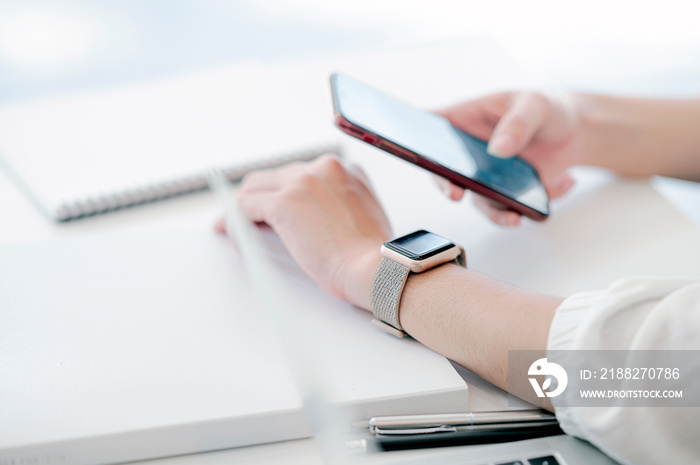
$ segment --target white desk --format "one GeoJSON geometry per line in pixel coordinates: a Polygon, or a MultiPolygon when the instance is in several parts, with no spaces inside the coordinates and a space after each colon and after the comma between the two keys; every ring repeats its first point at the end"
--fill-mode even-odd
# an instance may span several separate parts
{"type": "MultiPolygon", "coordinates": [[[[220,208],[214,196],[208,192],[63,224],[53,224],[41,216],[4,173],[0,173],[0,208],[3,218],[3,225],[0,229],[0,242],[48,240],[60,237],[81,237],[94,234],[139,234],[167,231],[210,230],[213,222],[220,214],[220,208]]],[[[458,225],[467,225],[473,233],[496,230],[467,202],[452,204],[440,194],[428,175],[360,143],[345,138],[348,158],[362,165],[374,183],[379,197],[384,202],[397,234],[420,226],[439,231],[450,231],[458,225]],[[407,177],[415,182],[407,183],[407,177]]],[[[322,463],[312,440],[301,440],[291,442],[156,460],[147,463],[179,464],[196,463],[295,463],[303,464],[322,463]]],[[[655,181],[659,190],[696,223],[700,225],[700,186],[672,181],[655,181]]],[[[468,375],[470,383],[470,408],[475,411],[506,408],[506,398],[503,392],[472,375],[468,375]]],[[[445,453],[439,450],[403,452],[367,457],[367,463],[386,463],[395,459],[435,456],[445,453]]],[[[464,237],[454,237],[458,241],[470,239],[471,234],[457,228],[464,237]]],[[[632,207],[636,200],[631,198],[627,200],[632,207]]],[[[518,231],[509,233],[510,237],[517,237],[518,231]]]]}
{"type": "MultiPolygon", "coordinates": [[[[52,239],[58,237],[98,234],[137,234],[168,230],[210,229],[213,221],[221,211],[214,196],[206,193],[60,225],[47,222],[4,175],[0,175],[0,196],[3,200],[3,214],[6,220],[0,233],[3,242],[52,239]]],[[[430,202],[442,202],[447,210],[463,212],[462,218],[449,217],[444,224],[466,221],[477,229],[487,225],[468,202],[452,205],[443,199],[429,177],[409,166],[353,142],[349,146],[348,157],[360,162],[377,184],[378,193],[389,206],[389,213],[397,228],[408,229],[419,219],[402,208],[400,197],[407,194],[401,176],[396,176],[393,181],[378,183],[378,175],[389,167],[414,178],[424,178],[410,195],[427,197],[430,202]]],[[[300,440],[284,443],[251,447],[149,461],[144,463],[180,464],[255,463],[295,463],[304,464],[323,463],[313,440],[300,440]]],[[[506,397],[503,392],[471,374],[466,373],[470,387],[470,407],[473,411],[507,409],[506,397]]],[[[700,194],[700,187],[683,183],[679,186],[660,184],[663,192],[670,192],[670,198],[678,207],[696,214],[695,221],[700,223],[697,217],[700,194]]],[[[445,450],[431,451],[414,451],[368,456],[366,463],[387,463],[396,459],[440,456],[445,450]]],[[[441,220],[433,215],[428,215],[431,227],[441,220]]]]}

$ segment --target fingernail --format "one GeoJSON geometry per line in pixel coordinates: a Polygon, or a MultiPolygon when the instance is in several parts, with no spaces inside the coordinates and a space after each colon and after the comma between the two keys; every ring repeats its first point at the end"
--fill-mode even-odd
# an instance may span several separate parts
{"type": "Polygon", "coordinates": [[[225,234],[226,233],[226,229],[225,222],[223,218],[220,218],[215,221],[214,226],[214,230],[219,233],[225,234]]]}
{"type": "Polygon", "coordinates": [[[572,186],[573,185],[575,181],[572,177],[566,176],[564,178],[559,181],[557,186],[558,190],[565,190],[572,186]]]}
{"type": "Polygon", "coordinates": [[[497,215],[495,219],[497,223],[498,224],[502,226],[508,226],[508,217],[505,215],[497,215]]]}
{"type": "Polygon", "coordinates": [[[488,153],[494,156],[503,158],[513,156],[517,146],[516,140],[509,134],[498,134],[489,141],[487,148],[488,153]]]}
{"type": "Polygon", "coordinates": [[[444,182],[439,182],[439,186],[443,193],[449,198],[451,198],[451,190],[449,184],[448,184],[444,182]]]}
{"type": "Polygon", "coordinates": [[[517,226],[518,222],[518,217],[514,215],[507,214],[499,215],[499,216],[497,220],[499,224],[503,226],[510,227],[517,226]]]}

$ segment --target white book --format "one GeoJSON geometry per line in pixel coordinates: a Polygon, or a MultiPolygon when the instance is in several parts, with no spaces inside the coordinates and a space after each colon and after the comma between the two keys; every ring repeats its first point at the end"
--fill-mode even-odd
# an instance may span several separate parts
{"type": "Polygon", "coordinates": [[[159,81],[9,105],[0,108],[0,166],[10,173],[39,208],[51,218],[64,221],[162,199],[207,188],[206,171],[213,167],[222,168],[230,180],[236,180],[252,169],[272,166],[296,159],[308,159],[327,151],[337,151],[336,141],[337,135],[326,113],[313,112],[299,95],[286,86],[284,78],[255,65],[239,65],[159,81]]]}
{"type": "MultiPolygon", "coordinates": [[[[302,438],[311,435],[302,410],[301,397],[285,360],[285,348],[255,295],[242,261],[227,239],[209,231],[180,234],[127,237],[110,236],[0,246],[0,463],[58,463],[73,465],[122,462],[302,438]]],[[[399,340],[370,324],[370,314],[326,294],[305,275],[273,236],[269,251],[290,290],[284,301],[297,303],[282,310],[293,313],[292,335],[303,340],[308,362],[329,402],[342,406],[349,419],[360,420],[376,415],[467,411],[468,388],[448,360],[412,340],[399,340]]]]}

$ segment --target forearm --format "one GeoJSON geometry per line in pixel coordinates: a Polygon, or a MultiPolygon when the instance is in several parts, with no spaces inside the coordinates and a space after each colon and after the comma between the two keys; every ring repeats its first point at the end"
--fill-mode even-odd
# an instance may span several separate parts
{"type": "Polygon", "coordinates": [[[437,352],[453,360],[503,389],[507,389],[508,350],[526,350],[545,349],[550,325],[556,309],[563,299],[514,288],[455,265],[448,264],[420,274],[410,274],[401,299],[400,312],[400,321],[405,330],[416,339],[437,352]]]}
{"type": "Polygon", "coordinates": [[[700,99],[683,100],[640,99],[580,94],[575,96],[579,107],[584,137],[584,159],[587,164],[604,167],[626,175],[637,176],[661,175],[691,180],[700,181],[700,99]]]}

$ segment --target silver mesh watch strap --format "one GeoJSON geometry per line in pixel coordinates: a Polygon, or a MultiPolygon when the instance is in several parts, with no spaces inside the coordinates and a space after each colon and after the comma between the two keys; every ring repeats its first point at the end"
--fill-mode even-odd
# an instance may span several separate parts
{"type": "Polygon", "coordinates": [[[391,326],[400,332],[404,332],[399,322],[398,313],[401,296],[410,270],[409,268],[385,257],[382,257],[373,281],[371,296],[371,305],[373,313],[378,320],[391,326]]]}
{"type": "MultiPolygon", "coordinates": [[[[382,257],[374,278],[371,293],[371,307],[375,317],[373,323],[393,335],[401,338],[407,335],[399,321],[399,306],[404,287],[410,272],[409,268],[386,257],[382,257]]],[[[462,267],[466,267],[466,254],[462,246],[457,246],[460,252],[454,261],[462,267]]]]}

